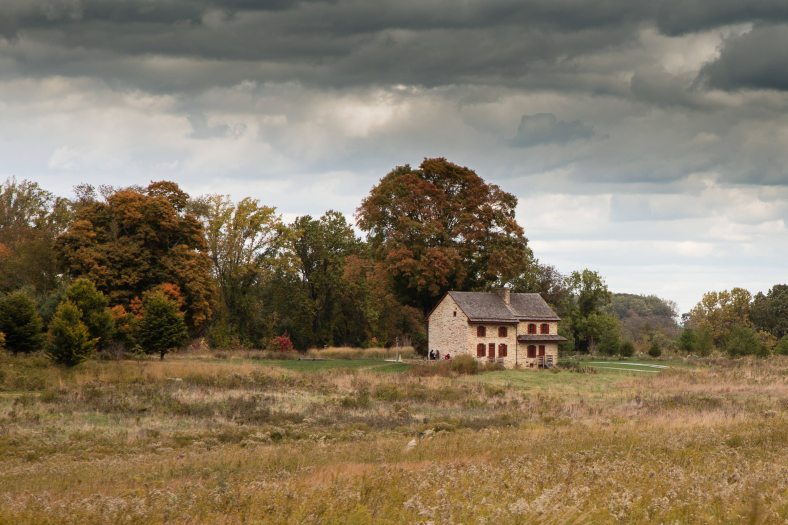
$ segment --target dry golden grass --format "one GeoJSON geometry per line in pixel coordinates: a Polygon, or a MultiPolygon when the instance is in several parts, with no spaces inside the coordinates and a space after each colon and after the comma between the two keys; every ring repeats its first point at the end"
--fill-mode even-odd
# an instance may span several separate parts
{"type": "Polygon", "coordinates": [[[370,368],[333,368],[304,372],[261,360],[193,358],[184,354],[169,361],[90,362],[70,372],[54,368],[41,359],[0,357],[0,523],[497,523],[784,523],[788,517],[788,359],[715,362],[643,377],[621,374],[521,371],[487,372],[472,376],[450,377],[377,372],[370,368]]]}
{"type": "Polygon", "coordinates": [[[362,349],[349,347],[333,347],[318,349],[311,349],[307,351],[307,356],[314,358],[331,359],[395,359],[400,356],[403,359],[410,359],[416,357],[416,353],[413,347],[399,347],[385,348],[379,347],[362,349]]]}

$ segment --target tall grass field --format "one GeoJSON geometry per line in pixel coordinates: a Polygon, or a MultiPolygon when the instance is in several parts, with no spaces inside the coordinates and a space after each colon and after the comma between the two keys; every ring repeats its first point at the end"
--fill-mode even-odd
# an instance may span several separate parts
{"type": "Polygon", "coordinates": [[[582,361],[559,371],[484,370],[468,374],[431,365],[386,361],[392,355],[357,355],[350,349],[330,353],[312,352],[313,361],[252,359],[246,354],[172,355],[167,360],[91,361],[70,370],[54,367],[42,356],[16,357],[0,354],[0,524],[197,524],[349,524],[694,523],[787,523],[788,514],[788,360],[709,360],[692,363],[649,361],[617,363],[582,361]]]}

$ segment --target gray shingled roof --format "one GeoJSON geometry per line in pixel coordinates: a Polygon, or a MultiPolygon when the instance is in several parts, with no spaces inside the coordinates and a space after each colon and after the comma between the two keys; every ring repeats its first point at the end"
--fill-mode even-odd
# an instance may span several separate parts
{"type": "Polygon", "coordinates": [[[538,293],[510,293],[510,305],[506,305],[502,297],[497,292],[465,292],[451,291],[448,293],[460,308],[471,321],[486,321],[515,322],[519,320],[545,320],[556,321],[561,320],[538,293]]]}
{"type": "Polygon", "coordinates": [[[527,342],[531,341],[536,342],[564,342],[568,340],[564,337],[559,335],[537,334],[524,334],[517,336],[517,340],[521,342],[527,342]]]}

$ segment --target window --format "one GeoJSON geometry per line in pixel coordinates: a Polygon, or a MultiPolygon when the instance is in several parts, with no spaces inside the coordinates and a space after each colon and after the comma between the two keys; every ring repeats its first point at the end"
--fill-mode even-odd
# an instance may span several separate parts
{"type": "Polygon", "coordinates": [[[539,356],[545,356],[545,345],[539,345],[539,356]]]}
{"type": "Polygon", "coordinates": [[[489,343],[488,348],[488,357],[491,361],[495,359],[495,343],[489,343]]]}
{"type": "Polygon", "coordinates": [[[486,330],[485,326],[477,326],[477,337],[485,337],[486,335],[486,330]]]}
{"type": "Polygon", "coordinates": [[[479,343],[477,346],[477,357],[485,357],[485,350],[486,348],[484,343],[479,343]]]}
{"type": "Polygon", "coordinates": [[[545,323],[542,323],[540,326],[540,334],[549,334],[549,324],[545,323]]]}
{"type": "Polygon", "coordinates": [[[536,346],[534,345],[528,345],[527,350],[527,357],[530,358],[535,358],[536,356],[536,346]]]}
{"type": "Polygon", "coordinates": [[[507,345],[505,344],[499,344],[498,349],[498,356],[501,357],[506,357],[507,355],[507,345]]]}
{"type": "Polygon", "coordinates": [[[498,328],[498,337],[507,337],[507,333],[508,333],[507,327],[503,326],[502,326],[498,328]]]}
{"type": "Polygon", "coordinates": [[[457,312],[455,310],[453,313],[454,318],[455,317],[457,316],[457,312]]]}
{"type": "Polygon", "coordinates": [[[527,330],[528,334],[536,334],[537,332],[536,324],[534,323],[530,323],[528,324],[528,328],[527,330]]]}

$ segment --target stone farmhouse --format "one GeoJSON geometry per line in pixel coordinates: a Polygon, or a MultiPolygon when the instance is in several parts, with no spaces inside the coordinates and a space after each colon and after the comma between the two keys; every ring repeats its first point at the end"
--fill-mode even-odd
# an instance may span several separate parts
{"type": "Polygon", "coordinates": [[[516,365],[527,368],[550,367],[557,363],[559,343],[567,340],[556,332],[560,319],[538,293],[512,293],[506,288],[493,292],[467,292],[451,291],[446,294],[428,316],[428,349],[438,351],[442,357],[449,353],[452,358],[462,354],[469,354],[479,360],[497,361],[510,368],[516,365]]]}

